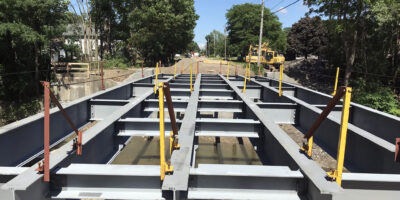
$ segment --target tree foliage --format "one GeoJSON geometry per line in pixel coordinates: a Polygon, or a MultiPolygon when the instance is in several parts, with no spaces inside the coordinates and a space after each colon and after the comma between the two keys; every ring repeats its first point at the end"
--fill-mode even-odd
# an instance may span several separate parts
{"type": "Polygon", "coordinates": [[[311,18],[307,16],[300,19],[297,23],[293,24],[288,35],[287,42],[288,40],[288,45],[296,51],[296,53],[301,54],[307,59],[308,54],[320,55],[326,47],[327,43],[327,30],[319,17],[315,17],[311,18]]]}
{"type": "Polygon", "coordinates": [[[26,0],[4,0],[0,2],[0,74],[0,102],[3,109],[1,118],[10,121],[18,119],[25,116],[24,113],[35,113],[40,107],[39,103],[33,99],[41,94],[39,83],[40,80],[44,80],[49,78],[49,72],[43,70],[49,70],[50,62],[50,55],[58,48],[62,45],[61,37],[68,19],[67,13],[67,1],[53,0],[40,0],[36,1],[26,0]]]}
{"type": "Polygon", "coordinates": [[[164,62],[172,62],[175,53],[184,52],[192,41],[194,37],[193,31],[198,17],[194,9],[194,0],[147,0],[145,1],[135,1],[133,4],[133,8],[129,14],[128,21],[129,19],[130,34],[129,43],[133,48],[137,50],[138,54],[149,62],[155,63],[156,61],[161,60],[164,62]]]}
{"type": "Polygon", "coordinates": [[[400,106],[398,102],[398,95],[400,86],[398,74],[400,66],[400,2],[395,0],[374,0],[338,1],[312,0],[308,0],[304,2],[311,7],[311,11],[325,17],[324,24],[328,31],[328,44],[322,56],[328,61],[328,65],[332,68],[341,67],[345,74],[341,74],[344,79],[343,84],[354,87],[354,91],[353,99],[357,102],[387,112],[398,115],[400,114],[400,106]]]}
{"type": "Polygon", "coordinates": [[[210,56],[217,56],[224,57],[225,55],[225,42],[226,36],[222,33],[216,30],[213,30],[212,32],[205,36],[206,42],[206,47],[207,55],[210,56]]]}
{"type": "MultiPolygon", "coordinates": [[[[239,55],[243,57],[247,55],[250,44],[254,45],[258,45],[260,23],[261,9],[259,4],[255,4],[245,3],[247,4],[235,5],[230,9],[229,9],[226,15],[227,21],[227,25],[229,44],[229,50],[231,54],[235,55],[239,55]]],[[[272,49],[282,52],[286,51],[286,38],[278,18],[275,14],[272,14],[268,8],[264,8],[263,37],[263,42],[269,42],[272,49]]]]}

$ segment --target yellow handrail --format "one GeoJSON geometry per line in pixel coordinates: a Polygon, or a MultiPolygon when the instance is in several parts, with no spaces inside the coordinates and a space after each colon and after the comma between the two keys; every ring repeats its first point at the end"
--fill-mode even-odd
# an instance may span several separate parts
{"type": "Polygon", "coordinates": [[[245,93],[246,92],[246,88],[247,74],[248,68],[246,65],[245,70],[245,76],[244,85],[242,91],[242,93],[245,93]]]}
{"type": "Polygon", "coordinates": [[[348,125],[349,113],[350,104],[351,100],[351,96],[352,88],[350,87],[346,87],[346,88],[343,100],[343,106],[342,111],[341,122],[339,140],[337,155],[337,169],[328,173],[328,176],[336,180],[336,181],[341,187],[342,179],[342,175],[344,162],[345,154],[346,142],[348,125]]]}
{"type": "Polygon", "coordinates": [[[159,118],[160,138],[160,177],[161,181],[164,180],[165,176],[165,174],[173,171],[173,166],[172,166],[165,162],[165,134],[164,115],[164,103],[163,84],[165,83],[161,82],[157,85],[159,85],[159,111],[159,118]]]}
{"type": "Polygon", "coordinates": [[[283,72],[283,64],[281,64],[280,69],[279,85],[279,96],[282,96],[282,86],[283,72]]]}

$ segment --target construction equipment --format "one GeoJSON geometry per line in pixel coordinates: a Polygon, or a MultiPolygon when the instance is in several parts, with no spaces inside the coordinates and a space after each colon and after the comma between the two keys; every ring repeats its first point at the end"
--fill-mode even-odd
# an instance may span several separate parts
{"type": "MultiPolygon", "coordinates": [[[[264,68],[269,69],[269,68],[274,69],[279,68],[280,65],[284,63],[285,59],[283,55],[278,54],[278,52],[271,49],[268,42],[266,42],[262,44],[261,49],[260,63],[263,64],[264,68]]],[[[258,59],[258,46],[254,46],[254,48],[251,44],[249,50],[252,54],[248,56],[246,56],[246,62],[255,63],[257,63],[258,59]]]]}

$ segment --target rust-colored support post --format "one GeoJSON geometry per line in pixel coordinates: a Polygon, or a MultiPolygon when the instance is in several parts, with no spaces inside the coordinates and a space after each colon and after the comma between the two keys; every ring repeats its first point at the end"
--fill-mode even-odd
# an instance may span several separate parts
{"type": "Polygon", "coordinates": [[[142,78],[144,78],[144,74],[143,65],[144,61],[143,63],[142,61],[141,66],[142,78]]]}
{"type": "Polygon", "coordinates": [[[75,140],[73,141],[75,142],[74,145],[77,151],[76,152],[77,155],[81,155],[82,153],[82,132],[77,129],[77,128],[62,106],[56,98],[54,94],[51,92],[49,88],[48,87],[48,91],[51,99],[56,105],[59,109],[62,114],[76,134],[78,138],[75,140]]]}
{"type": "Polygon", "coordinates": [[[164,95],[163,93],[164,89],[163,82],[160,82],[159,85],[159,118],[160,138],[160,177],[161,181],[163,181],[166,173],[172,173],[174,167],[169,164],[170,163],[165,162],[165,132],[164,113],[164,95]]]}
{"type": "Polygon", "coordinates": [[[76,155],[82,155],[82,131],[78,131],[78,136],[76,146],[76,155]]]}
{"type": "Polygon", "coordinates": [[[104,80],[103,67],[103,62],[102,60],[100,64],[101,66],[101,89],[104,90],[105,90],[104,84],[104,80]]]}
{"type": "Polygon", "coordinates": [[[303,146],[300,150],[304,151],[310,158],[312,155],[313,135],[318,128],[326,118],[340,100],[345,93],[346,91],[346,87],[340,87],[338,91],[334,97],[331,100],[320,115],[319,116],[312,126],[305,135],[304,138],[306,138],[308,142],[304,145],[303,146]]]}
{"type": "Polygon", "coordinates": [[[164,85],[164,94],[168,108],[168,110],[170,118],[172,130],[170,134],[170,154],[172,154],[172,151],[180,148],[180,146],[177,141],[178,129],[177,125],[176,124],[175,112],[174,111],[173,104],[171,96],[169,83],[165,82],[164,85]]]}
{"type": "Polygon", "coordinates": [[[42,82],[42,83],[44,87],[44,155],[43,168],[44,178],[44,182],[48,182],[50,181],[49,164],[50,158],[49,154],[50,154],[49,150],[50,136],[50,112],[49,114],[50,106],[50,91],[49,86],[50,88],[50,83],[48,82],[42,82]]]}

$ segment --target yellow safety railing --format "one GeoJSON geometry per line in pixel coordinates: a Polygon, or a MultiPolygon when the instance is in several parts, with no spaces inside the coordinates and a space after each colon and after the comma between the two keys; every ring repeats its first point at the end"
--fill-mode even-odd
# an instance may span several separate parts
{"type": "Polygon", "coordinates": [[[338,66],[337,69],[335,81],[334,90],[332,94],[332,96],[335,96],[336,94],[338,81],[339,73],[340,68],[338,66]]]}
{"type": "Polygon", "coordinates": [[[336,181],[340,186],[342,181],[342,176],[344,160],[348,123],[351,98],[352,87],[341,87],[325,108],[315,121],[312,126],[305,135],[304,137],[307,138],[307,144],[304,144],[300,150],[305,153],[311,158],[312,154],[313,135],[318,128],[322,123],[324,119],[326,119],[329,114],[340,100],[343,96],[343,104],[341,118],[341,124],[340,128],[338,149],[337,156],[337,169],[327,173],[329,178],[336,181]]]}
{"type": "Polygon", "coordinates": [[[342,111],[341,122],[339,140],[337,156],[337,169],[330,172],[328,172],[328,176],[334,180],[341,186],[342,180],[342,175],[344,163],[345,153],[347,134],[348,125],[349,113],[350,104],[351,100],[351,96],[352,88],[350,87],[346,87],[345,90],[345,94],[344,94],[342,111]]]}
{"type": "Polygon", "coordinates": [[[154,86],[154,92],[156,95],[157,91],[158,77],[158,63],[157,61],[155,72],[155,77],[156,75],[154,86]]]}
{"type": "Polygon", "coordinates": [[[176,62],[174,65],[174,74],[173,79],[175,79],[176,73],[176,62]]]}
{"type": "MultiPolygon", "coordinates": [[[[245,67],[245,76],[244,85],[242,91],[242,93],[245,93],[246,91],[246,85],[247,79],[248,69],[249,71],[248,67],[245,67]]],[[[250,66],[250,63],[249,64],[250,66]]],[[[250,71],[249,72],[250,74],[250,71]]]]}
{"type": "Polygon", "coordinates": [[[280,69],[279,84],[279,96],[282,96],[282,86],[283,72],[283,64],[281,64],[280,69]]]}
{"type": "Polygon", "coordinates": [[[192,63],[190,63],[190,92],[194,91],[193,90],[192,80],[193,76],[192,78],[193,73],[192,75],[193,70],[192,69],[192,63]]]}
{"type": "Polygon", "coordinates": [[[228,61],[227,65],[228,63],[227,74],[227,80],[229,80],[229,66],[230,68],[229,63],[228,61]]]}
{"type": "Polygon", "coordinates": [[[165,161],[165,133],[164,114],[164,103],[163,82],[161,82],[157,85],[159,85],[159,111],[159,116],[160,122],[159,120],[160,136],[160,177],[161,181],[164,180],[165,176],[166,173],[170,173],[173,172],[173,166],[172,166],[165,161]]]}

